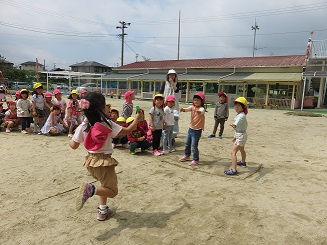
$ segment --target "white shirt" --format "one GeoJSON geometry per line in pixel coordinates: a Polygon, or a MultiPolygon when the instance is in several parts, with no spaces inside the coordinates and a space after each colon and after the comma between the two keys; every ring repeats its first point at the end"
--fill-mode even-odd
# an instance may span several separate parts
{"type": "Polygon", "coordinates": [[[233,124],[236,125],[235,131],[238,133],[242,133],[246,132],[248,124],[247,121],[246,116],[244,112],[242,112],[238,114],[234,119],[234,120],[233,124]]]}
{"type": "Polygon", "coordinates": [[[166,122],[167,126],[173,126],[174,124],[174,109],[169,107],[170,106],[166,106],[164,109],[164,121],[166,122]]]}
{"type": "MultiPolygon", "coordinates": [[[[99,150],[95,151],[89,151],[87,152],[94,153],[98,153],[111,154],[113,153],[112,142],[112,138],[117,136],[121,130],[122,128],[121,126],[113,122],[109,122],[111,123],[111,128],[112,132],[108,134],[108,137],[106,141],[103,146],[99,150]]],[[[72,139],[74,141],[78,143],[84,143],[84,140],[87,134],[87,132],[85,132],[86,127],[87,128],[88,123],[85,119],[77,128],[72,139]]]]}

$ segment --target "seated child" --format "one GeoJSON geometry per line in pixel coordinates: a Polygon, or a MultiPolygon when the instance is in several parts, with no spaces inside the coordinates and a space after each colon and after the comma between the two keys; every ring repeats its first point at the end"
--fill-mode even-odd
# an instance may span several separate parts
{"type": "Polygon", "coordinates": [[[119,110],[115,108],[112,108],[110,112],[110,118],[113,122],[117,122],[116,121],[119,116],[119,110]]]}
{"type": "MultiPolygon", "coordinates": [[[[132,131],[132,133],[128,135],[128,139],[130,142],[130,154],[135,155],[135,149],[140,148],[141,148],[141,152],[143,152],[150,147],[152,143],[148,141],[147,140],[147,134],[141,126],[140,128],[139,122],[136,129],[137,130],[132,131]]],[[[126,121],[127,127],[134,121],[134,118],[132,117],[128,117],[126,121]]]]}
{"type": "Polygon", "coordinates": [[[6,109],[3,108],[3,104],[4,103],[0,102],[0,127],[3,122],[3,119],[5,116],[6,109]]]}
{"type": "Polygon", "coordinates": [[[67,127],[69,126],[61,119],[61,106],[58,104],[54,104],[51,109],[51,111],[49,117],[48,117],[46,122],[42,128],[41,130],[42,134],[53,135],[57,135],[64,131],[64,126],[67,127]]]}
{"type": "Polygon", "coordinates": [[[52,93],[50,92],[46,92],[44,95],[45,99],[45,103],[44,101],[45,107],[44,105],[45,118],[46,120],[49,116],[51,111],[50,112],[52,105],[53,107],[52,97],[52,93]]]}
{"type": "Polygon", "coordinates": [[[8,110],[5,112],[4,125],[6,128],[6,133],[10,133],[13,128],[18,128],[19,124],[20,126],[20,121],[17,116],[17,112],[16,103],[15,101],[8,101],[8,110]]]}
{"type": "MultiPolygon", "coordinates": [[[[129,147],[127,135],[117,135],[117,136],[113,138],[112,143],[112,148],[114,148],[118,145],[116,144],[122,144],[122,147],[126,148],[127,150],[129,147]]],[[[118,117],[116,121],[115,122],[119,125],[123,127],[127,126],[126,125],[126,121],[124,117],[118,117]]]]}

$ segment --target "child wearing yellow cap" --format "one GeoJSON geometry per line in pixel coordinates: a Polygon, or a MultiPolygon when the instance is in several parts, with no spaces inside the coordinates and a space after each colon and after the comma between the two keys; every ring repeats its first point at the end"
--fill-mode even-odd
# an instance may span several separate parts
{"type": "Polygon", "coordinates": [[[246,115],[248,114],[248,110],[247,101],[244,97],[240,97],[233,101],[234,104],[234,108],[237,114],[232,124],[229,125],[233,128],[234,128],[235,132],[233,140],[233,145],[231,153],[232,159],[232,165],[230,169],[223,172],[227,175],[236,175],[238,174],[237,170],[237,166],[247,167],[246,166],[246,153],[244,148],[247,140],[247,134],[246,130],[248,125],[246,115]],[[242,160],[238,162],[237,161],[237,157],[236,155],[239,150],[241,153],[242,160]]]}

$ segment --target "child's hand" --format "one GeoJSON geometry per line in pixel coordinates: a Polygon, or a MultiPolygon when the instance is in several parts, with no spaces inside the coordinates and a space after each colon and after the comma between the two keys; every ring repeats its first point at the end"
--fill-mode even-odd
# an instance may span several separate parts
{"type": "Polygon", "coordinates": [[[232,124],[230,124],[231,127],[235,129],[236,127],[236,125],[232,124]]]}
{"type": "Polygon", "coordinates": [[[140,113],[136,113],[135,116],[135,120],[140,121],[140,120],[142,116],[142,114],[140,113]]]}
{"type": "Polygon", "coordinates": [[[155,129],[154,125],[150,124],[149,127],[151,130],[151,131],[155,131],[155,129]]]}
{"type": "Polygon", "coordinates": [[[185,112],[185,110],[186,109],[182,108],[181,107],[180,112],[185,112]]]}
{"type": "Polygon", "coordinates": [[[236,140],[236,138],[233,138],[232,142],[234,143],[236,140]]]}

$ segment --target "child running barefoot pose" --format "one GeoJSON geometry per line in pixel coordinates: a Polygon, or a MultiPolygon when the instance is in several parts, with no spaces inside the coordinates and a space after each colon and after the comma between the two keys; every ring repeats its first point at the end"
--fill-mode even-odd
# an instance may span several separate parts
{"type": "Polygon", "coordinates": [[[216,135],[217,130],[219,123],[220,125],[220,129],[218,137],[220,139],[222,139],[222,135],[224,130],[225,121],[227,121],[229,116],[228,99],[228,98],[227,94],[223,92],[218,92],[219,102],[216,103],[215,108],[214,116],[215,122],[214,128],[212,134],[207,137],[210,138],[214,138],[216,135]]]}
{"type": "Polygon", "coordinates": [[[163,102],[164,98],[162,94],[156,94],[154,97],[153,102],[153,106],[150,110],[150,113],[149,126],[152,131],[152,139],[153,155],[155,156],[159,156],[164,154],[159,150],[162,133],[162,131],[164,128],[164,120],[163,118],[164,114],[163,107],[164,103],[163,102]]]}
{"type": "Polygon", "coordinates": [[[247,104],[247,100],[243,97],[240,97],[233,101],[234,105],[234,108],[237,114],[235,118],[234,117],[234,121],[230,126],[234,128],[235,129],[235,133],[234,138],[233,140],[234,144],[231,151],[232,165],[231,169],[223,172],[227,175],[235,175],[238,173],[237,170],[237,165],[241,166],[246,167],[246,153],[244,148],[247,140],[247,132],[246,132],[248,124],[247,121],[246,116],[248,112],[247,104]],[[242,160],[238,162],[237,161],[237,157],[236,155],[239,150],[241,153],[242,160]]]}
{"type": "Polygon", "coordinates": [[[59,104],[55,104],[51,107],[50,112],[51,110],[49,117],[48,117],[46,122],[42,128],[41,131],[43,134],[56,135],[57,135],[64,131],[64,126],[67,127],[69,126],[61,119],[61,108],[59,104]]]}
{"type": "Polygon", "coordinates": [[[16,103],[15,101],[7,101],[9,109],[5,112],[4,125],[6,128],[6,133],[10,133],[12,129],[19,126],[20,125],[20,121],[17,116],[17,112],[16,103]]]}
{"type": "Polygon", "coordinates": [[[193,160],[187,165],[191,166],[195,166],[199,164],[199,154],[198,145],[203,129],[204,131],[205,119],[205,108],[204,110],[205,95],[201,92],[197,92],[193,97],[193,105],[187,108],[181,108],[180,112],[186,112],[191,111],[191,119],[187,137],[186,138],[184,156],[179,161],[184,162],[190,159],[191,151],[191,147],[193,154],[193,160]]]}
{"type": "Polygon", "coordinates": [[[32,101],[33,112],[34,124],[34,134],[41,134],[40,131],[43,126],[44,122],[45,112],[44,108],[45,106],[45,100],[43,92],[43,87],[41,83],[35,83],[33,86],[34,92],[33,90],[32,101]],[[39,127],[39,131],[38,129],[39,127]]]}
{"type": "Polygon", "coordinates": [[[127,128],[122,127],[111,121],[105,114],[105,98],[102,94],[95,92],[88,92],[81,101],[80,106],[83,111],[86,118],[77,128],[73,137],[70,141],[69,144],[72,149],[77,149],[81,143],[83,143],[88,152],[85,160],[84,165],[92,176],[101,183],[101,186],[96,186],[90,183],[82,183],[76,201],[76,209],[80,210],[88,199],[94,195],[98,195],[100,204],[98,208],[98,213],[97,220],[102,221],[110,217],[113,212],[107,205],[107,198],[113,198],[118,194],[117,180],[117,176],[115,172],[115,168],[118,163],[112,156],[113,151],[112,146],[112,138],[119,134],[129,134],[136,128],[139,115],[136,114],[134,122],[127,128]]]}

